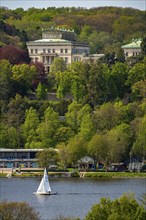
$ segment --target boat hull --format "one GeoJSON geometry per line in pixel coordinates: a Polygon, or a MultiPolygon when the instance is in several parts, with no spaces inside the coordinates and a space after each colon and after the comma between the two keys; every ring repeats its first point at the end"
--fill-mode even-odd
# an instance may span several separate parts
{"type": "Polygon", "coordinates": [[[37,193],[39,192],[35,192],[32,194],[39,195],[56,195],[58,193],[56,192],[49,192],[51,193],[47,192],[41,192],[37,193]]]}

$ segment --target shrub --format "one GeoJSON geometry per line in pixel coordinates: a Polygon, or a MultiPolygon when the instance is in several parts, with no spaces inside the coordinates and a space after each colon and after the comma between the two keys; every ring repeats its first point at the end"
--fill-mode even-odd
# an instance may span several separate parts
{"type": "Polygon", "coordinates": [[[124,195],[117,199],[113,200],[113,201],[108,198],[101,198],[100,203],[98,204],[93,205],[93,206],[85,218],[85,220],[108,220],[106,219],[111,220],[145,220],[146,218],[146,211],[143,206],[139,205],[135,198],[134,198],[133,194],[124,194],[124,195]]]}
{"type": "Polygon", "coordinates": [[[39,220],[38,212],[37,214],[32,207],[28,204],[24,202],[8,202],[4,201],[0,203],[0,219],[3,220],[31,220],[39,220]]]}

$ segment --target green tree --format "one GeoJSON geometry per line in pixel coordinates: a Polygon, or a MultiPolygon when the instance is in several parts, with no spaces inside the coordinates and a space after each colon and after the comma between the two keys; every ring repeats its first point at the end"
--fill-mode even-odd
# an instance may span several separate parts
{"type": "Polygon", "coordinates": [[[18,65],[14,65],[12,69],[12,79],[14,80],[15,86],[15,92],[16,92],[24,96],[25,95],[27,95],[29,90],[32,89],[32,83],[35,78],[36,78],[37,74],[37,72],[35,66],[30,66],[26,64],[20,64],[18,65]]]}
{"type": "Polygon", "coordinates": [[[89,77],[87,82],[87,93],[86,98],[91,106],[95,106],[102,103],[106,100],[108,96],[108,91],[109,93],[107,86],[108,75],[108,71],[109,71],[107,66],[106,65],[99,62],[95,62],[97,63],[91,63],[91,67],[89,71],[89,77]]]}
{"type": "Polygon", "coordinates": [[[146,54],[146,36],[145,36],[142,41],[141,46],[142,52],[145,56],[146,54]]]}
{"type": "Polygon", "coordinates": [[[45,110],[44,117],[38,127],[37,132],[38,136],[42,146],[41,147],[41,148],[45,148],[54,147],[56,143],[56,140],[55,135],[59,127],[59,117],[58,113],[53,110],[53,108],[49,107],[45,110]]]}
{"type": "Polygon", "coordinates": [[[89,35],[93,32],[92,31],[91,26],[85,25],[84,26],[81,30],[81,32],[79,36],[79,40],[85,42],[89,41],[88,40],[89,35]]]}
{"type": "Polygon", "coordinates": [[[80,126],[78,119],[78,115],[79,111],[82,107],[82,105],[75,101],[73,101],[68,107],[68,111],[65,115],[67,124],[69,125],[75,134],[77,134],[79,130],[80,126]]]}
{"type": "Polygon", "coordinates": [[[140,81],[139,81],[133,84],[131,88],[132,92],[132,98],[133,100],[137,100],[141,99],[146,98],[146,80],[142,80],[140,81]]]}
{"type": "Polygon", "coordinates": [[[71,93],[76,101],[81,102],[84,104],[86,99],[87,91],[88,76],[89,74],[88,72],[89,68],[90,68],[88,63],[81,62],[77,61],[79,62],[73,62],[68,68],[69,73],[70,71],[70,78],[71,84],[70,88],[71,93]]]}
{"type": "Polygon", "coordinates": [[[10,61],[4,60],[0,60],[0,89],[1,87],[0,92],[0,99],[2,100],[6,100],[7,102],[10,97],[11,95],[12,97],[11,91],[12,93],[12,82],[11,77],[12,65],[8,62],[10,61]]]}
{"type": "Polygon", "coordinates": [[[2,123],[0,123],[0,134],[1,132],[0,139],[0,148],[9,148],[9,138],[7,132],[8,127],[6,126],[2,123]]]}
{"type": "Polygon", "coordinates": [[[63,143],[59,143],[56,147],[58,151],[59,163],[60,168],[66,169],[69,164],[69,150],[68,152],[66,144],[62,142],[63,143]]]}
{"type": "Polygon", "coordinates": [[[133,27],[135,23],[134,17],[130,16],[126,16],[124,15],[115,20],[114,24],[113,25],[113,34],[116,40],[121,42],[125,39],[126,35],[134,33],[133,32],[133,27]]]}
{"type": "Polygon", "coordinates": [[[89,140],[91,137],[94,131],[94,127],[92,119],[91,111],[91,107],[87,104],[86,104],[79,110],[78,115],[78,123],[80,127],[79,132],[79,134],[83,136],[86,140],[89,140]]]}
{"type": "Polygon", "coordinates": [[[146,116],[145,114],[143,118],[141,118],[138,128],[138,131],[136,135],[136,140],[133,146],[133,150],[134,154],[135,154],[141,157],[141,159],[143,159],[144,160],[146,156],[146,116]]]}
{"type": "Polygon", "coordinates": [[[118,122],[117,117],[117,112],[113,104],[109,102],[107,103],[105,103],[100,106],[100,107],[95,110],[93,117],[94,124],[98,132],[99,131],[108,130],[112,129],[115,125],[117,125],[118,122]]]}
{"type": "Polygon", "coordinates": [[[81,135],[77,135],[75,136],[69,140],[69,141],[67,145],[66,150],[68,153],[68,161],[70,164],[77,165],[77,161],[83,157],[86,156],[87,152],[87,142],[81,135]]]}
{"type": "Polygon", "coordinates": [[[124,97],[126,90],[127,92],[126,82],[128,74],[128,66],[124,63],[117,62],[116,64],[112,66],[112,70],[111,70],[109,79],[110,95],[111,99],[113,99],[113,100],[117,98],[117,97],[122,98],[124,97]]]}
{"type": "Polygon", "coordinates": [[[57,72],[56,76],[57,90],[57,95],[59,98],[63,98],[65,95],[70,93],[73,96],[74,100],[81,102],[84,104],[86,101],[87,89],[87,85],[89,77],[88,75],[90,74],[88,72],[89,68],[89,64],[87,63],[81,62],[77,61],[79,62],[73,62],[72,64],[67,66],[67,70],[66,70],[63,72],[57,72]]]}
{"type": "Polygon", "coordinates": [[[45,90],[47,90],[45,85],[41,83],[39,83],[37,87],[36,92],[37,97],[39,100],[46,99],[47,95],[47,91],[45,90]]]}
{"type": "MultiPolygon", "coordinates": [[[[7,133],[8,131],[9,144],[9,148],[19,148],[19,134],[18,136],[16,128],[12,127],[10,127],[9,129],[8,127],[7,133]]],[[[5,146],[4,147],[5,149],[5,146]]]]}
{"type": "Polygon", "coordinates": [[[143,205],[145,208],[146,206],[146,193],[142,193],[139,199],[139,200],[142,206],[143,205]]]}
{"type": "Polygon", "coordinates": [[[131,133],[130,126],[127,124],[123,123],[113,128],[107,133],[108,137],[108,143],[110,151],[110,158],[112,162],[120,162],[127,157],[128,154],[129,156],[131,141],[131,133]]]}
{"type": "Polygon", "coordinates": [[[90,51],[92,54],[99,53],[103,53],[104,46],[107,44],[110,44],[112,40],[111,35],[110,35],[106,32],[99,32],[94,30],[90,35],[89,34],[88,40],[90,47],[90,51]]]}
{"type": "Polygon", "coordinates": [[[125,60],[125,56],[124,51],[121,47],[121,44],[120,43],[117,43],[113,44],[109,44],[105,46],[104,50],[105,56],[102,58],[100,59],[102,60],[110,66],[112,66],[112,64],[115,64],[117,62],[124,62],[125,60]]]}
{"type": "Polygon", "coordinates": [[[113,201],[107,198],[101,198],[100,203],[92,206],[91,211],[86,215],[85,220],[101,220],[99,219],[105,220],[109,219],[110,220],[126,220],[144,220],[145,218],[146,212],[143,206],[139,205],[135,198],[132,194],[125,194],[120,197],[120,198],[113,200],[113,201]]]}
{"type": "Polygon", "coordinates": [[[81,125],[83,118],[85,115],[91,114],[91,110],[92,110],[90,106],[91,105],[85,104],[84,107],[83,105],[81,109],[79,109],[78,116],[78,121],[80,125],[81,125]]]}
{"type": "Polygon", "coordinates": [[[74,133],[70,127],[64,126],[60,126],[56,132],[55,137],[55,138],[57,142],[57,144],[62,143],[67,143],[70,138],[74,136],[74,133]]]}
{"type": "Polygon", "coordinates": [[[127,108],[128,105],[125,105],[123,101],[118,101],[114,103],[114,108],[116,112],[116,121],[117,123],[115,124],[127,123],[131,122],[130,121],[128,117],[127,108]]]}
{"type": "Polygon", "coordinates": [[[101,161],[105,161],[106,164],[108,164],[110,158],[109,157],[109,151],[110,151],[107,139],[107,135],[105,134],[95,134],[95,136],[94,134],[88,144],[88,148],[89,156],[90,154],[93,159],[94,157],[94,160],[96,163],[101,161]]]}
{"type": "Polygon", "coordinates": [[[58,154],[56,150],[52,149],[44,149],[44,150],[37,153],[36,158],[38,159],[38,163],[41,167],[46,168],[48,169],[50,165],[53,165],[57,163],[58,161],[58,154]]]}
{"type": "Polygon", "coordinates": [[[144,63],[140,63],[140,62],[136,64],[135,65],[128,73],[127,83],[126,81],[126,83],[131,86],[135,83],[139,81],[144,80],[146,79],[146,70],[145,72],[146,68],[146,63],[142,62],[144,63]]]}
{"type": "Polygon", "coordinates": [[[71,77],[70,72],[66,70],[67,71],[61,72],[56,73],[57,90],[57,97],[59,98],[63,98],[66,94],[70,92],[71,88],[71,77]]]}
{"type": "Polygon", "coordinates": [[[28,99],[27,98],[23,98],[19,95],[18,94],[14,97],[16,98],[11,98],[8,104],[7,103],[7,108],[1,112],[2,119],[2,123],[6,125],[9,129],[12,128],[13,132],[13,134],[15,134],[14,130],[16,129],[17,143],[15,146],[19,147],[23,147],[24,145],[23,139],[22,136],[21,125],[23,124],[25,117],[25,112],[27,108],[27,103],[28,99]]]}
{"type": "Polygon", "coordinates": [[[88,113],[83,116],[80,128],[80,130],[79,134],[83,136],[86,140],[90,140],[91,136],[92,137],[94,131],[94,127],[91,117],[92,116],[88,113]]]}
{"type": "Polygon", "coordinates": [[[8,126],[11,127],[11,126],[16,128],[18,132],[19,128],[20,130],[20,125],[24,122],[25,114],[25,112],[27,108],[27,103],[28,99],[26,98],[22,98],[22,96],[18,94],[15,94],[17,95],[13,98],[11,98],[7,106],[7,111],[3,113],[3,119],[8,126]]]}
{"type": "Polygon", "coordinates": [[[22,129],[23,135],[25,139],[25,148],[34,148],[36,147],[35,142],[39,141],[38,140],[38,136],[36,131],[39,124],[39,118],[36,110],[31,107],[28,111],[27,109],[25,115],[25,120],[23,126],[22,124],[22,129]]]}
{"type": "Polygon", "coordinates": [[[49,74],[53,76],[57,76],[55,75],[59,72],[64,72],[66,69],[66,65],[65,61],[61,58],[55,58],[51,65],[50,69],[50,73],[49,74]]]}

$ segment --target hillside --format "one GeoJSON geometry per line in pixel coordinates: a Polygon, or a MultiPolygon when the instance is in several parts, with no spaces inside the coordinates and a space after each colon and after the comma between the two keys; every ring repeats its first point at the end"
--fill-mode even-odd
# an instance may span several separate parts
{"type": "Polygon", "coordinates": [[[25,11],[21,7],[15,10],[11,10],[4,8],[1,9],[0,30],[0,72],[1,120],[0,127],[1,131],[0,142],[0,148],[55,148],[60,149],[59,162],[62,167],[74,164],[82,157],[88,155],[92,157],[97,161],[114,162],[119,162],[128,160],[130,155],[141,161],[145,159],[146,145],[146,52],[146,25],[145,20],[146,16],[146,12],[128,8],[103,7],[90,9],[78,8],[57,8],[39,9],[31,8],[25,11]],[[105,53],[104,57],[96,62],[74,62],[67,66],[61,59],[55,59],[51,66],[51,70],[49,74],[44,73],[44,68],[42,63],[30,63],[25,42],[41,38],[41,29],[53,26],[74,29],[77,34],[78,41],[87,41],[91,49],[91,53],[105,53]],[[131,42],[131,38],[143,38],[141,47],[142,51],[140,55],[125,60],[121,49],[121,45],[131,42]],[[50,93],[56,94],[57,98],[53,100],[48,99],[50,93]]]}
{"type": "Polygon", "coordinates": [[[146,19],[146,12],[130,8],[126,8],[106,7],[87,9],[81,8],[56,8],[52,8],[42,9],[31,8],[25,11],[24,9],[20,8],[14,10],[10,10],[6,8],[1,8],[0,31],[0,37],[1,45],[7,44],[11,44],[19,46],[22,46],[22,42],[24,42],[41,38],[41,32],[42,28],[57,27],[62,27],[72,29],[74,29],[77,34],[78,40],[83,41],[87,41],[90,45],[92,53],[103,53],[107,50],[109,46],[116,44],[124,44],[128,42],[133,38],[143,38],[146,30],[145,17],[146,19]]]}

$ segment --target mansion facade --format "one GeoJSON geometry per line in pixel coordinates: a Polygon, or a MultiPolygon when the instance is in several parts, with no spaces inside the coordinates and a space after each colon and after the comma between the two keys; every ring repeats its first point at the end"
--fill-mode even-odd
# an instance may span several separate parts
{"type": "Polygon", "coordinates": [[[49,71],[51,65],[53,61],[56,57],[62,58],[66,63],[66,64],[70,64],[75,61],[79,61],[84,59],[83,58],[88,56],[90,52],[89,46],[87,43],[77,42],[76,40],[76,36],[74,31],[63,29],[57,29],[52,27],[51,29],[42,31],[42,39],[37,40],[33,41],[27,42],[27,46],[29,54],[29,58],[30,57],[32,62],[39,62],[43,63],[44,66],[46,71],[49,71]]]}
{"type": "Polygon", "coordinates": [[[124,51],[125,57],[125,58],[139,55],[141,52],[141,47],[142,39],[140,38],[138,39],[133,39],[131,43],[124,45],[121,47],[124,51]]]}

